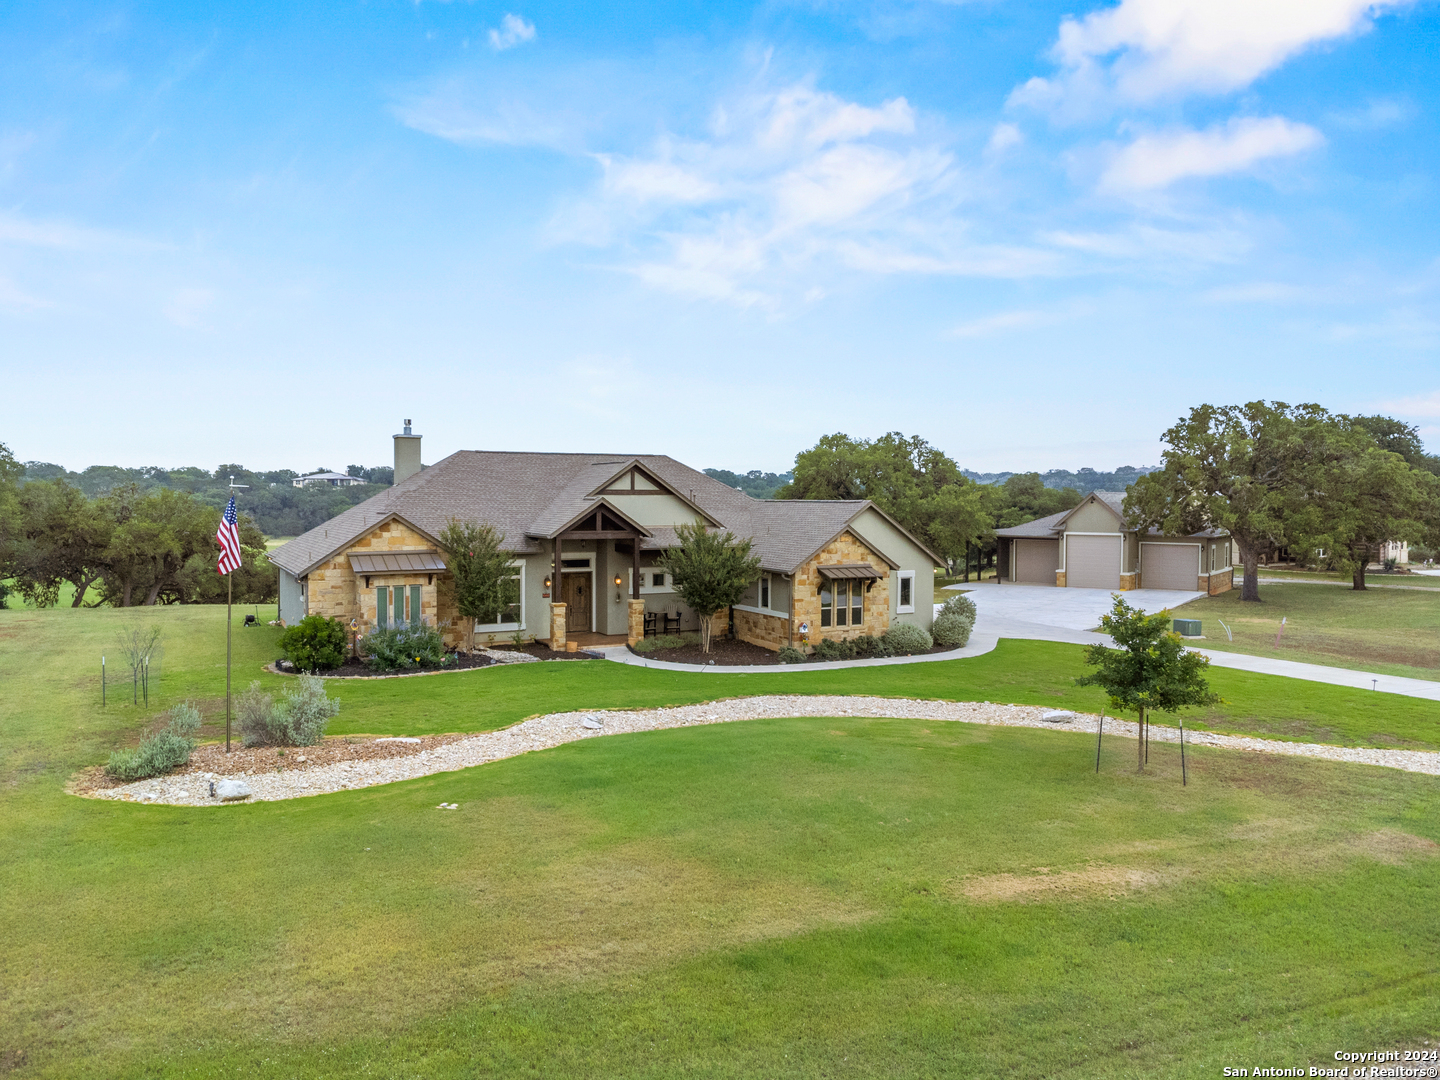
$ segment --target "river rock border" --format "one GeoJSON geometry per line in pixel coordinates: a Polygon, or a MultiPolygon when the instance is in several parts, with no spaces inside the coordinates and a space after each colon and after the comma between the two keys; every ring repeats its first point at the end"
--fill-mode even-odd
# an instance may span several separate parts
{"type": "MultiPolygon", "coordinates": [[[[579,711],[539,715],[502,730],[473,735],[410,755],[373,761],[348,761],[320,767],[242,775],[257,801],[281,800],[369,787],[467,768],[584,739],[611,735],[745,720],[802,717],[855,717],[913,719],[1041,728],[1095,734],[1098,716],[1053,711],[1033,706],[826,695],[767,695],[691,705],[640,710],[579,711]]],[[[1351,748],[1187,731],[1185,740],[1193,744],[1262,753],[1318,758],[1440,775],[1440,752],[1351,748]]],[[[87,793],[89,797],[173,805],[218,806],[195,776],[160,777],[87,793]]],[[[1104,734],[1133,739],[1138,737],[1138,724],[1108,717],[1104,734]]],[[[1152,725],[1150,738],[1160,742],[1178,742],[1178,729],[1152,725]]]]}

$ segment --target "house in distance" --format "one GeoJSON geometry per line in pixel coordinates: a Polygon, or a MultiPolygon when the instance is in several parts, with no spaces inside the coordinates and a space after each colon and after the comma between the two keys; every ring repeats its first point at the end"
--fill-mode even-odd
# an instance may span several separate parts
{"type": "Polygon", "coordinates": [[[788,644],[880,634],[899,621],[929,629],[933,616],[934,569],[943,561],[869,500],[757,500],[665,455],[459,451],[428,468],[420,464],[420,440],[408,422],[395,438],[395,485],[270,553],[280,572],[280,617],[289,624],[310,613],[338,617],[362,634],[384,626],[422,622],[441,627],[448,645],[459,644],[469,622],[459,617],[450,576],[436,538],[452,518],[488,524],[503,536],[519,586],[519,601],[475,633],[544,641],[560,649],[569,634],[641,638],[646,613],[667,616],[684,631],[699,629],[698,617],[683,606],[658,558],[676,543],[676,526],[696,521],[751,541],[763,571],[740,604],[716,616],[715,629],[774,651],[788,644]]]}

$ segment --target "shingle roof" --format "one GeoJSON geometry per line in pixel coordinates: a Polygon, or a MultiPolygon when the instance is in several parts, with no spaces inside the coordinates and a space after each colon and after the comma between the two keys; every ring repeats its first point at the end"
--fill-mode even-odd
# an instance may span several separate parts
{"type": "Polygon", "coordinates": [[[1070,511],[1064,511],[1012,527],[995,530],[995,536],[1000,537],[1039,538],[1053,538],[1059,535],[1059,522],[1068,515],[1070,511]]]}
{"type": "MultiPolygon", "coordinates": [[[[758,500],[664,455],[562,454],[461,450],[269,553],[272,562],[298,577],[349,545],[390,516],[397,516],[434,538],[452,517],[487,523],[504,535],[506,549],[522,554],[549,550],[543,540],[597,502],[590,494],[630,463],[638,464],[729,531],[753,541],[753,550],[766,570],[789,574],[872,504],[865,500],[758,500]]],[[[650,528],[651,537],[641,539],[642,551],[673,546],[674,528],[650,528]]]]}
{"type": "MultiPolygon", "coordinates": [[[[1097,491],[1091,492],[1072,510],[1044,517],[1009,528],[995,530],[996,537],[1015,538],[1057,538],[1065,531],[1062,522],[1093,496],[1121,517],[1123,530],[1132,531],[1124,522],[1123,504],[1125,492],[1097,491]]],[[[1230,535],[1226,530],[1211,528],[1190,535],[1194,537],[1212,538],[1230,535]]],[[[1166,535],[1152,526],[1146,535],[1166,535]]]]}

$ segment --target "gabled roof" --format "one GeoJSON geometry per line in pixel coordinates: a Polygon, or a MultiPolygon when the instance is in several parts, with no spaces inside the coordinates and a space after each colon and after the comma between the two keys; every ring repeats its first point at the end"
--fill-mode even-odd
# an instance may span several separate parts
{"type": "Polygon", "coordinates": [[[1103,507],[1114,515],[1124,529],[1126,525],[1123,512],[1123,503],[1125,496],[1123,492],[1098,491],[1091,491],[1075,507],[1061,515],[1057,527],[1063,528],[1064,523],[1073,515],[1092,502],[1103,507]]]}
{"type": "MultiPolygon", "coordinates": [[[[1110,510],[1120,522],[1122,531],[1129,532],[1137,531],[1126,524],[1123,512],[1124,492],[1098,491],[1091,492],[1075,507],[1070,510],[1036,519],[1016,526],[995,530],[995,537],[1016,538],[1056,539],[1065,533],[1065,522],[1075,513],[1092,500],[1110,510]]],[[[1224,529],[1207,529],[1190,535],[1197,537],[1220,537],[1230,535],[1224,529]]],[[[1152,527],[1148,529],[1146,535],[1155,536],[1164,534],[1152,527]]]]}
{"type": "MultiPolygon", "coordinates": [[[[707,522],[750,540],[764,570],[790,574],[874,505],[867,500],[758,500],[664,455],[563,454],[461,450],[269,553],[272,562],[294,575],[301,577],[390,518],[398,518],[429,538],[437,537],[452,517],[490,525],[503,535],[505,549],[522,555],[550,550],[548,539],[601,506],[618,517],[624,517],[609,500],[597,494],[629,469],[638,468],[707,522]]],[[[675,543],[673,527],[650,527],[642,531],[642,551],[669,547],[675,543]]],[[[938,566],[942,561],[906,533],[938,566]]],[[[903,533],[894,519],[874,508],[903,533]]]]}

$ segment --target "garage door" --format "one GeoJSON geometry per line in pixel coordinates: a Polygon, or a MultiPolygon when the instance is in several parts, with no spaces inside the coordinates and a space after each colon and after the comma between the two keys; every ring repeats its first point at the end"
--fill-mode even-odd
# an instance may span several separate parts
{"type": "Polygon", "coordinates": [[[1198,547],[1193,545],[1142,543],[1141,586],[1147,589],[1164,589],[1194,591],[1197,585],[1198,547]]]}
{"type": "Polygon", "coordinates": [[[1059,540],[1038,540],[1016,539],[1015,544],[1015,578],[1016,582],[1055,585],[1055,574],[1059,564],[1059,540]]]}
{"type": "Polygon", "coordinates": [[[1066,583],[1068,587],[1099,588],[1115,590],[1119,589],[1121,536],[1066,536],[1066,583]]]}

